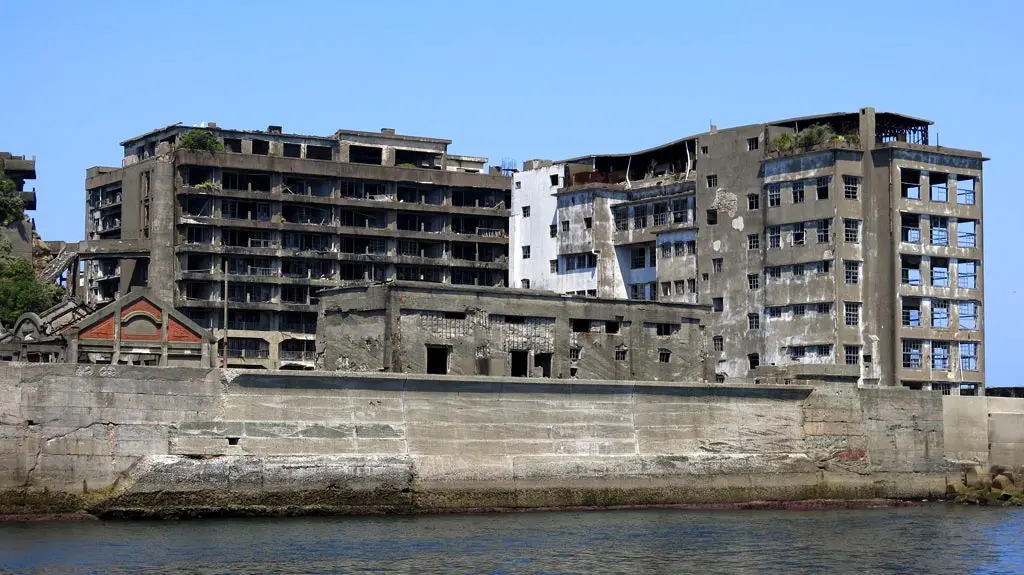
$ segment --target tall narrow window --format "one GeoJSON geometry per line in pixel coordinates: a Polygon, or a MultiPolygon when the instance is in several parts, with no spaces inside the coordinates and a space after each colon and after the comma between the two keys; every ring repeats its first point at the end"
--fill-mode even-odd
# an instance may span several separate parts
{"type": "Polygon", "coordinates": [[[858,176],[843,175],[844,191],[844,198],[850,200],[858,200],[861,183],[861,178],[858,176]]]}
{"type": "Polygon", "coordinates": [[[852,219],[844,219],[844,238],[846,243],[860,243],[860,221],[852,219]]]}
{"type": "Polygon", "coordinates": [[[779,184],[769,184],[766,188],[768,199],[768,207],[777,207],[781,205],[781,189],[779,184]]]}
{"type": "Polygon", "coordinates": [[[860,284],[860,262],[856,261],[844,261],[844,275],[845,283],[849,285],[860,284]]]}
{"type": "Polygon", "coordinates": [[[804,201],[804,183],[801,181],[797,182],[792,182],[792,196],[794,204],[803,203],[804,201]]]}
{"type": "Polygon", "coordinates": [[[846,326],[858,326],[860,323],[860,314],[861,304],[857,302],[844,302],[844,320],[846,326]]]}

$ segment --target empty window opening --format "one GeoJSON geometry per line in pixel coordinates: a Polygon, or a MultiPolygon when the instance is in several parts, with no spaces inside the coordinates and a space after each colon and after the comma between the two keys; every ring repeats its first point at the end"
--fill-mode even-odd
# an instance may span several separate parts
{"type": "Polygon", "coordinates": [[[645,205],[637,205],[633,207],[633,229],[643,229],[647,227],[648,223],[648,207],[645,205]]]}
{"type": "Polygon", "coordinates": [[[815,182],[816,190],[816,196],[818,200],[824,200],[829,198],[829,189],[831,181],[831,176],[818,177],[815,182]]]}
{"type": "Polygon", "coordinates": [[[958,325],[960,329],[977,329],[977,304],[974,302],[960,302],[957,304],[958,318],[958,325]]]}
{"type": "Polygon", "coordinates": [[[585,217],[584,220],[585,228],[588,229],[592,229],[593,223],[593,218],[591,217],[585,217]]]}
{"type": "Polygon", "coordinates": [[[975,178],[970,176],[958,175],[956,185],[957,199],[957,203],[961,205],[971,205],[975,204],[975,178]]]}
{"type": "Polygon", "coordinates": [[[724,351],[724,340],[723,336],[713,336],[713,351],[720,352],[724,351]]]}
{"type": "Polygon", "coordinates": [[[521,279],[521,288],[524,289],[530,289],[531,285],[531,283],[529,279],[521,279]]]}
{"type": "Polygon", "coordinates": [[[570,319],[572,331],[576,333],[589,333],[591,330],[591,321],[587,319],[570,319]]]}
{"type": "Polygon", "coordinates": [[[931,258],[931,285],[938,287],[949,287],[949,260],[945,258],[931,258]]]}
{"type": "Polygon", "coordinates": [[[269,155],[270,147],[270,142],[266,140],[254,139],[252,142],[252,154],[257,155],[269,155]]]}
{"type": "Polygon", "coordinates": [[[522,206],[521,210],[522,212],[522,217],[525,218],[529,218],[531,214],[531,207],[529,206],[522,206]]]}
{"type": "Polygon", "coordinates": [[[450,348],[445,346],[426,345],[426,352],[427,374],[447,375],[448,371],[450,348]]]}
{"type": "Polygon", "coordinates": [[[929,197],[931,202],[940,202],[944,203],[948,202],[948,188],[949,174],[932,172],[929,175],[929,197]]]}
{"type": "Polygon", "coordinates": [[[920,243],[921,239],[921,233],[920,222],[921,216],[917,214],[913,214],[901,213],[901,241],[911,243],[920,243]]]}
{"type": "Polygon", "coordinates": [[[670,336],[678,333],[680,326],[679,324],[661,323],[657,323],[655,330],[657,336],[670,336]]]}
{"type": "Polygon", "coordinates": [[[861,178],[858,176],[843,175],[844,191],[844,197],[848,200],[858,200],[861,183],[861,178]]]}
{"type": "Polygon", "coordinates": [[[239,138],[230,138],[224,137],[224,146],[226,151],[234,153],[242,153],[242,140],[239,138]]]}
{"type": "Polygon", "coordinates": [[[465,312],[444,312],[443,316],[444,319],[448,319],[465,320],[467,316],[465,312]]]}
{"type": "Polygon", "coordinates": [[[620,330],[620,321],[605,321],[605,334],[618,334],[620,330]]]}
{"type": "Polygon", "coordinates": [[[722,273],[723,269],[723,258],[712,258],[712,271],[715,273],[722,273]]]}
{"type": "Polygon", "coordinates": [[[902,367],[908,369],[922,369],[922,346],[920,340],[902,340],[902,367]]]}
{"type": "Polygon", "coordinates": [[[551,378],[552,353],[535,353],[534,358],[535,375],[537,373],[535,368],[540,368],[540,376],[546,378],[551,378]]]}
{"type": "Polygon", "coordinates": [[[939,246],[949,246],[949,221],[947,217],[938,216],[930,216],[931,238],[931,244],[939,246]]]}
{"type": "Polygon", "coordinates": [[[758,149],[759,141],[758,137],[747,138],[747,147],[748,151],[754,151],[758,149]]]}
{"type": "Polygon", "coordinates": [[[529,373],[529,365],[528,361],[529,357],[529,352],[525,350],[514,350],[509,353],[510,361],[510,375],[513,377],[528,377],[529,373]]]}
{"type": "Polygon", "coordinates": [[[905,285],[916,286],[922,285],[921,264],[922,260],[920,256],[901,255],[901,283],[905,285]]]}
{"type": "Polygon", "coordinates": [[[712,298],[712,303],[713,311],[718,312],[722,312],[724,308],[724,300],[720,296],[716,298],[712,298]]]}
{"type": "Polygon", "coordinates": [[[919,170],[904,168],[900,168],[901,188],[901,197],[908,199],[918,200],[921,199],[921,191],[920,187],[921,173],[919,170]]]}
{"type": "Polygon", "coordinates": [[[700,147],[701,153],[701,155],[705,155],[705,156],[709,154],[709,147],[707,146],[702,146],[700,147]]]}
{"type": "Polygon", "coordinates": [[[973,289],[977,287],[977,262],[968,260],[958,260],[957,265],[958,283],[958,287],[962,288],[973,289]]]}
{"type": "Polygon", "coordinates": [[[529,259],[531,255],[531,246],[527,245],[528,246],[522,246],[522,258],[525,259],[529,259]]]}
{"type": "MultiPolygon", "coordinates": [[[[195,186],[206,185],[203,187],[209,187],[213,182],[213,172],[212,168],[196,166],[189,166],[184,169],[184,178],[186,186],[195,186]]],[[[104,202],[109,195],[105,194],[101,201],[101,204],[111,204],[120,202],[104,202]]],[[[117,199],[120,200],[120,190],[118,190],[117,199]]]]}
{"type": "Polygon", "coordinates": [[[959,351],[961,367],[962,370],[971,371],[976,371],[978,368],[978,342],[961,342],[959,345],[959,351]]]}
{"type": "Polygon", "coordinates": [[[749,369],[753,370],[759,368],[759,354],[754,353],[752,354],[748,354],[748,363],[749,369]]]}
{"type": "Polygon", "coordinates": [[[977,222],[973,220],[959,220],[956,222],[957,236],[957,247],[976,247],[976,242],[977,222]]]}
{"type": "Polygon", "coordinates": [[[793,246],[801,246],[805,244],[805,227],[803,223],[795,223],[792,225],[793,229],[793,246]]]}
{"type": "Polygon", "coordinates": [[[670,363],[671,355],[671,351],[666,349],[659,349],[659,363],[670,363]]]}
{"type": "Polygon", "coordinates": [[[713,188],[718,186],[718,180],[716,174],[711,174],[706,176],[707,188],[713,188]]]}
{"type": "Polygon", "coordinates": [[[945,300],[932,300],[932,319],[931,324],[933,328],[949,328],[949,302],[945,300]]]}
{"type": "Polygon", "coordinates": [[[300,158],[301,156],[301,151],[302,147],[301,144],[291,143],[283,143],[283,157],[300,158]]]}
{"type": "Polygon", "coordinates": [[[907,327],[921,327],[921,300],[917,298],[903,298],[902,303],[902,326],[907,327]]]}
{"type": "Polygon", "coordinates": [[[831,220],[829,219],[818,220],[816,225],[817,241],[819,243],[826,243],[830,241],[830,228],[831,220]]]}
{"type": "Polygon", "coordinates": [[[394,154],[394,162],[396,166],[406,168],[437,169],[441,169],[441,154],[434,152],[428,152],[415,150],[395,149],[394,154]]]}
{"type": "Polygon", "coordinates": [[[240,438],[238,437],[227,437],[227,441],[229,446],[235,446],[239,445],[239,442],[240,438]]]}
{"type": "Polygon", "coordinates": [[[558,186],[559,184],[559,175],[555,174],[551,174],[549,177],[551,187],[552,186],[558,186]]]}
{"type": "Polygon", "coordinates": [[[306,158],[310,159],[325,160],[332,160],[333,158],[332,148],[327,146],[307,145],[306,148],[306,158]]]}
{"type": "Polygon", "coordinates": [[[716,225],[718,220],[718,213],[717,209],[707,209],[707,223],[710,225],[716,225]]]}
{"type": "Polygon", "coordinates": [[[383,161],[383,152],[382,148],[364,146],[350,145],[349,152],[349,162],[356,163],[377,165],[381,165],[383,161]]]}

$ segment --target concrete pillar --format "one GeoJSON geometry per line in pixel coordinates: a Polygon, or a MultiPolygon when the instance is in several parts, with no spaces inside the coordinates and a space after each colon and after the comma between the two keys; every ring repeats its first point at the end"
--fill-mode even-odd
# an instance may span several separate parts
{"type": "Polygon", "coordinates": [[[175,220],[174,210],[175,182],[176,178],[174,157],[168,143],[159,143],[157,150],[158,155],[152,177],[151,216],[150,236],[151,244],[148,287],[152,289],[153,297],[164,302],[173,302],[174,290],[174,266],[175,220]]]}

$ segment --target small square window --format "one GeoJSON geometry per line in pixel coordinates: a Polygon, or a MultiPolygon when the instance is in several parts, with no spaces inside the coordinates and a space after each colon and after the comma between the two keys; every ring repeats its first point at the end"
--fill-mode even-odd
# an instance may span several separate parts
{"type": "Polygon", "coordinates": [[[724,338],[721,336],[713,336],[713,347],[714,351],[719,352],[724,351],[724,338]]]}
{"type": "Polygon", "coordinates": [[[724,308],[724,301],[722,297],[712,298],[712,303],[713,311],[718,312],[722,312],[724,308]]]}
{"type": "Polygon", "coordinates": [[[549,225],[550,237],[555,238],[557,235],[557,225],[553,224],[549,225]]]}
{"type": "Polygon", "coordinates": [[[705,155],[705,156],[709,154],[709,150],[708,146],[701,146],[701,155],[705,155]]]}
{"type": "Polygon", "coordinates": [[[706,182],[708,188],[713,188],[718,186],[718,180],[716,174],[711,174],[706,176],[706,182]]]}
{"type": "Polygon", "coordinates": [[[570,222],[567,220],[563,220],[561,223],[561,230],[564,232],[568,232],[570,228],[570,222]]]}
{"type": "Polygon", "coordinates": [[[661,349],[663,350],[659,350],[659,363],[670,363],[671,353],[669,350],[661,349]]]}
{"type": "Polygon", "coordinates": [[[748,274],[747,279],[748,277],[748,289],[753,290],[759,289],[759,281],[760,277],[759,274],[748,274]]]}
{"type": "Polygon", "coordinates": [[[713,258],[712,263],[713,273],[721,273],[723,269],[723,258],[713,258]]]}
{"type": "Polygon", "coordinates": [[[522,214],[523,218],[529,218],[531,213],[531,209],[530,206],[523,206],[522,209],[522,214]]]}
{"type": "Polygon", "coordinates": [[[558,186],[559,184],[559,176],[556,174],[552,174],[549,176],[550,182],[551,186],[558,186]]]}
{"type": "Polygon", "coordinates": [[[570,347],[570,361],[579,361],[581,356],[581,349],[583,348],[577,347],[570,347]]]}
{"type": "Polygon", "coordinates": [[[531,254],[531,246],[522,246],[522,255],[523,259],[529,259],[531,254]]]}
{"type": "Polygon", "coordinates": [[[759,142],[759,138],[755,137],[747,138],[747,145],[748,151],[754,151],[758,149],[759,142]]]}
{"type": "Polygon", "coordinates": [[[521,189],[521,181],[516,181],[515,184],[515,189],[521,189]]]}
{"type": "Polygon", "coordinates": [[[522,279],[521,281],[521,285],[522,289],[530,289],[530,280],[528,279],[522,279]]]}
{"type": "Polygon", "coordinates": [[[615,349],[615,361],[625,361],[627,358],[627,349],[615,349]]]}
{"type": "Polygon", "coordinates": [[[748,249],[753,250],[759,249],[760,245],[760,234],[748,234],[748,249]]]}

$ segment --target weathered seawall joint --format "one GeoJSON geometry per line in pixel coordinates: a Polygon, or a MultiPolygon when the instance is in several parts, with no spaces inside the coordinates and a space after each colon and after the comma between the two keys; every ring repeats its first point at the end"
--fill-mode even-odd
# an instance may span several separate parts
{"type": "MultiPolygon", "coordinates": [[[[963,472],[948,460],[974,453],[974,462],[986,465],[974,436],[949,429],[943,401],[987,398],[953,398],[901,389],[860,389],[839,385],[802,386],[732,385],[378,374],[297,374],[116,366],[85,372],[80,366],[9,364],[0,373],[0,513],[68,513],[84,510],[102,517],[402,513],[469,510],[843,499],[942,497],[963,472]]],[[[987,414],[977,402],[956,417],[962,423],[987,414]]]]}

